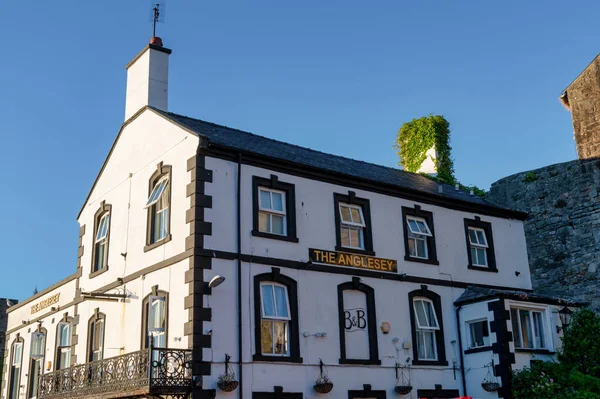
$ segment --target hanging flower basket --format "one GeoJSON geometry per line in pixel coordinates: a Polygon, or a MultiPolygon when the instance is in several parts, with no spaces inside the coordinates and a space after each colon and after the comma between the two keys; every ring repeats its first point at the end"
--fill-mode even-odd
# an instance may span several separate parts
{"type": "Polygon", "coordinates": [[[400,395],[405,395],[411,392],[413,388],[411,385],[396,385],[395,388],[395,392],[400,395]]]}
{"type": "Polygon", "coordinates": [[[217,385],[219,389],[225,392],[232,392],[238,387],[239,383],[236,379],[235,381],[235,375],[231,374],[224,374],[220,376],[218,380],[217,385]]]}
{"type": "Polygon", "coordinates": [[[488,392],[492,392],[496,391],[500,388],[500,384],[496,382],[482,382],[482,384],[481,384],[483,389],[488,392]]]}
{"type": "Polygon", "coordinates": [[[324,394],[330,393],[333,388],[333,383],[329,381],[330,382],[321,382],[317,381],[314,386],[314,390],[319,393],[324,394]]]}

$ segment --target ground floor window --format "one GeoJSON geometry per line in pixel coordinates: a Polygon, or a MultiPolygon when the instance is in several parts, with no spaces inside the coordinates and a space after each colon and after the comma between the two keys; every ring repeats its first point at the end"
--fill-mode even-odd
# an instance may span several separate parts
{"type": "Polygon", "coordinates": [[[489,336],[489,331],[487,319],[479,320],[471,321],[467,322],[467,330],[469,342],[469,349],[485,347],[490,345],[489,336]]]}
{"type": "Polygon", "coordinates": [[[547,341],[545,333],[545,317],[544,312],[540,310],[517,308],[510,308],[511,320],[513,333],[513,337],[515,348],[526,349],[548,349],[547,341]]]}

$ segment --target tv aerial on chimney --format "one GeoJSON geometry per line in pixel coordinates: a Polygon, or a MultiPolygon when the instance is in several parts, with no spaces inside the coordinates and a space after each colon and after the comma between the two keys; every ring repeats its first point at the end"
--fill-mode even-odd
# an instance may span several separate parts
{"type": "Polygon", "coordinates": [[[166,0],[153,0],[151,2],[150,19],[153,24],[153,33],[152,37],[156,37],[156,23],[164,23],[164,21],[166,10],[166,0]]]}

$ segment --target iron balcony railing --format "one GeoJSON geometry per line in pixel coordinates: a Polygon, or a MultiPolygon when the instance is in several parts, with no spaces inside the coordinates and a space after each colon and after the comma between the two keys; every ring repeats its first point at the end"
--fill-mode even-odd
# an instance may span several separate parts
{"type": "Polygon", "coordinates": [[[191,350],[158,348],[139,351],[115,357],[73,366],[40,376],[38,398],[42,399],[91,397],[96,398],[116,398],[145,395],[165,395],[173,397],[183,397],[192,391],[192,355],[191,350]]]}

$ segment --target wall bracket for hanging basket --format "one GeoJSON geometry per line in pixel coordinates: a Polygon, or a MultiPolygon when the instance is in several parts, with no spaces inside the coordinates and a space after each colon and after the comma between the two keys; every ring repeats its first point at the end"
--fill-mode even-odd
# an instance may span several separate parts
{"type": "Polygon", "coordinates": [[[316,381],[316,382],[313,388],[317,392],[322,394],[326,394],[330,392],[333,388],[333,384],[324,370],[324,364],[322,360],[323,359],[319,359],[320,374],[316,381]]]}
{"type": "Polygon", "coordinates": [[[225,354],[225,373],[218,377],[217,385],[219,389],[225,392],[231,392],[235,390],[239,386],[239,382],[236,379],[235,374],[232,370],[229,364],[231,356],[229,354],[225,354]]]}

